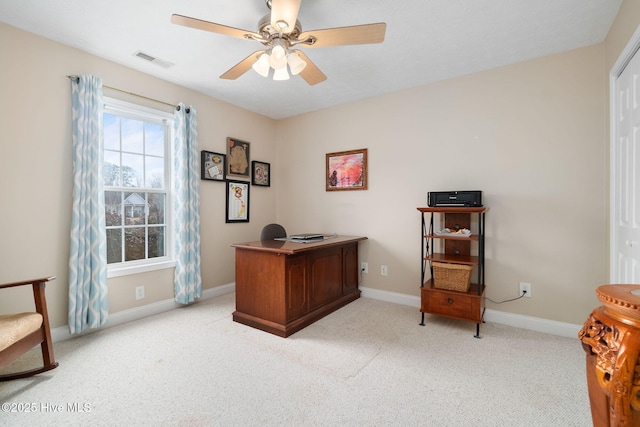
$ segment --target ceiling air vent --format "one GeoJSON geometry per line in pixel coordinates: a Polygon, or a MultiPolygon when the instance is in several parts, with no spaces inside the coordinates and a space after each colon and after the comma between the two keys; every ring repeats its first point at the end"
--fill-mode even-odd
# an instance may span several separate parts
{"type": "Polygon", "coordinates": [[[160,66],[166,69],[167,69],[176,64],[174,64],[168,61],[152,56],[141,51],[136,51],[133,55],[137,57],[160,66]]]}

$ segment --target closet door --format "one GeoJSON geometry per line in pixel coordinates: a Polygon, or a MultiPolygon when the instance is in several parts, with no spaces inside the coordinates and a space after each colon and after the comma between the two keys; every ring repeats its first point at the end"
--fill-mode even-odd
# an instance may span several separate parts
{"type": "Polygon", "coordinates": [[[616,126],[612,154],[612,237],[611,241],[612,251],[611,275],[613,283],[640,283],[640,86],[640,54],[636,53],[615,82],[615,121],[611,125],[616,126]]]}

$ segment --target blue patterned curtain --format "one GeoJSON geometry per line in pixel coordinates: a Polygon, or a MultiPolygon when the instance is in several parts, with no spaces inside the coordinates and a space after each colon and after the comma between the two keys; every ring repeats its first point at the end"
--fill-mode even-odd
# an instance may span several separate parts
{"type": "Polygon", "coordinates": [[[72,217],[70,240],[68,324],[72,334],[84,331],[87,327],[98,328],[106,322],[108,314],[105,216],[103,186],[103,95],[101,78],[93,76],[80,76],[72,78],[72,117],[73,165],[73,194],[72,217]]]}
{"type": "Polygon", "coordinates": [[[184,304],[190,303],[202,295],[200,240],[200,218],[199,185],[200,176],[199,157],[197,142],[197,113],[193,106],[186,107],[181,103],[176,108],[175,117],[174,164],[174,184],[175,248],[176,264],[174,282],[175,301],[184,304]]]}

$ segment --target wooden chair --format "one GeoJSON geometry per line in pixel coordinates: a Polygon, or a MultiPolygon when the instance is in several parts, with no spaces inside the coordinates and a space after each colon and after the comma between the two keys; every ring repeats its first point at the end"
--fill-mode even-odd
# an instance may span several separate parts
{"type": "Polygon", "coordinates": [[[5,381],[32,376],[56,368],[59,364],[55,362],[45,295],[45,286],[47,282],[54,280],[55,276],[45,278],[5,284],[0,284],[0,289],[28,285],[32,285],[36,312],[0,315],[0,369],[6,366],[40,343],[43,362],[42,367],[4,375],[0,375],[0,381],[5,381]]]}

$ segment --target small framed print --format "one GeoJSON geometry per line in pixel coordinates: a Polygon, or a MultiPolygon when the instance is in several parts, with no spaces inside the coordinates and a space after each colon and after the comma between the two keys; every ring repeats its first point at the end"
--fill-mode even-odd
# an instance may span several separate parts
{"type": "Polygon", "coordinates": [[[241,181],[227,180],[226,205],[226,223],[249,222],[249,194],[250,186],[249,182],[241,181]]]}
{"type": "Polygon", "coordinates": [[[368,149],[359,149],[357,150],[345,151],[326,154],[326,191],[365,190],[368,188],[368,176],[367,163],[368,149]]]}
{"type": "Polygon", "coordinates": [[[259,186],[270,186],[270,164],[265,162],[256,161],[252,161],[252,184],[259,186]]]}
{"type": "Polygon", "coordinates": [[[248,178],[250,178],[250,143],[229,137],[227,139],[227,161],[228,165],[227,170],[227,175],[236,175],[248,178]]]}
{"type": "Polygon", "coordinates": [[[201,179],[206,180],[210,180],[224,182],[226,178],[226,155],[202,150],[201,153],[201,179]]]}

